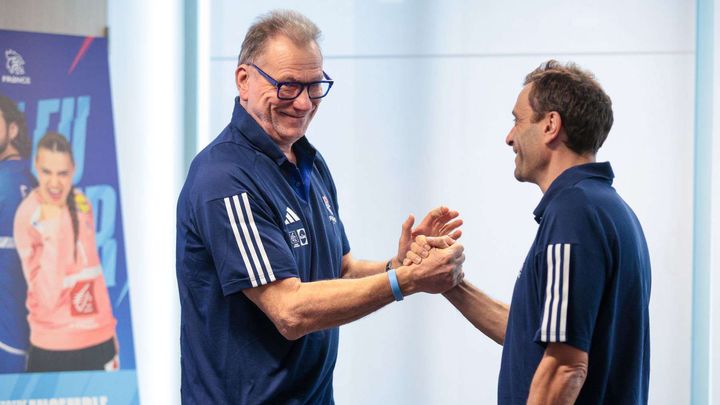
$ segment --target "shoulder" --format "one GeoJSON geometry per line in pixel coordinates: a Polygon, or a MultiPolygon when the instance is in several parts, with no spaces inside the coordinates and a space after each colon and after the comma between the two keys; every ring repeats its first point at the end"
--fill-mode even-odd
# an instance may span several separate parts
{"type": "Polygon", "coordinates": [[[546,216],[572,216],[590,213],[596,210],[591,190],[583,187],[571,186],[559,192],[557,196],[547,206],[546,216]]]}
{"type": "Polygon", "coordinates": [[[36,189],[30,192],[26,198],[24,198],[18,207],[15,215],[15,219],[16,223],[31,223],[31,219],[35,214],[41,205],[38,192],[36,189]]]}
{"type": "Polygon", "coordinates": [[[24,160],[17,160],[13,161],[0,162],[0,191],[4,193],[13,188],[19,187],[19,186],[24,184],[29,186],[34,182],[30,170],[30,166],[28,162],[24,160]]]}
{"type": "Polygon", "coordinates": [[[254,150],[231,142],[213,143],[197,155],[192,163],[184,187],[192,200],[211,200],[235,194],[246,190],[250,187],[255,170],[257,157],[254,150]]]}

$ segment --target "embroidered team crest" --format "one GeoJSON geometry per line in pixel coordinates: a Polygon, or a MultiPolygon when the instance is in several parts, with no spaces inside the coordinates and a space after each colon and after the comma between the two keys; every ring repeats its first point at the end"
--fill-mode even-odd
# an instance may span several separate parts
{"type": "Polygon", "coordinates": [[[93,314],[97,313],[97,309],[95,301],[93,284],[94,286],[94,280],[79,282],[73,287],[70,294],[71,300],[71,312],[72,316],[79,316],[93,314]]]}
{"type": "Polygon", "coordinates": [[[328,217],[331,222],[336,223],[337,221],[336,217],[335,217],[330,204],[329,200],[326,195],[323,195],[322,198],[325,205],[329,213],[328,217]]]}

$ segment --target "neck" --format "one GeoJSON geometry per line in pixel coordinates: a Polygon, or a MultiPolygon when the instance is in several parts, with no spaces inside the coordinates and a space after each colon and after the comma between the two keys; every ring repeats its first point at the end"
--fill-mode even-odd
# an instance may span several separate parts
{"type": "Polygon", "coordinates": [[[11,147],[7,147],[1,154],[0,152],[0,161],[13,160],[17,160],[21,159],[21,157],[19,153],[15,149],[11,147]]]}
{"type": "Polygon", "coordinates": [[[283,153],[290,162],[296,165],[297,165],[297,159],[295,154],[293,150],[292,149],[292,144],[284,145],[282,145],[278,144],[278,146],[283,153]]]}
{"type": "Polygon", "coordinates": [[[590,154],[584,155],[579,155],[572,153],[566,154],[555,156],[549,163],[544,174],[537,183],[543,194],[544,194],[557,177],[569,168],[583,164],[595,162],[595,155],[590,154]]]}

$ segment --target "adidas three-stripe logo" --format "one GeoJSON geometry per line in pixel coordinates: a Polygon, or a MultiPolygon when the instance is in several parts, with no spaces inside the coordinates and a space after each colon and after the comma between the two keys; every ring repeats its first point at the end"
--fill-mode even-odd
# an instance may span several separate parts
{"type": "Polygon", "coordinates": [[[229,222],[231,227],[240,253],[245,266],[247,268],[251,283],[253,287],[275,281],[275,277],[267,255],[254,220],[247,193],[224,198],[225,207],[227,212],[229,222]]]}
{"type": "Polygon", "coordinates": [[[287,207],[286,212],[286,218],[284,223],[287,225],[291,224],[295,222],[300,221],[300,219],[298,216],[291,208],[287,207]]]}
{"type": "Polygon", "coordinates": [[[571,244],[550,244],[547,248],[547,275],[545,299],[542,324],[541,337],[541,341],[546,342],[565,342],[566,338],[568,303],[569,295],[569,282],[571,248],[571,244]]]}

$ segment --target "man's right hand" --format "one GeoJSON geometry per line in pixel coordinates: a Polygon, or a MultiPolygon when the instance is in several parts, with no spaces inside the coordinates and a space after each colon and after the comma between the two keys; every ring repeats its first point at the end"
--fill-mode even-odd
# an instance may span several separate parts
{"type": "Polygon", "coordinates": [[[426,237],[421,235],[417,237],[407,256],[412,254],[423,259],[416,262],[406,259],[403,264],[408,266],[414,290],[429,293],[441,293],[457,285],[463,278],[462,264],[465,259],[463,246],[447,236],[441,237],[426,237]]]}

